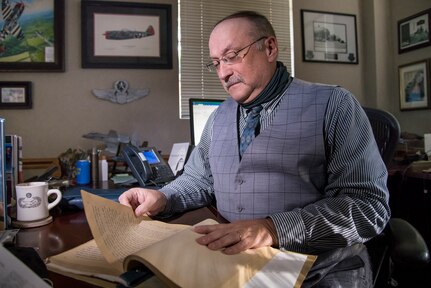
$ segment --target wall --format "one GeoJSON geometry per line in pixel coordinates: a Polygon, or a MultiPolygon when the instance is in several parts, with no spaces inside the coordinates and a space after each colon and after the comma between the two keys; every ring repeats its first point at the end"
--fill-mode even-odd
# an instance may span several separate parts
{"type": "MultiPolygon", "coordinates": [[[[425,59],[431,59],[431,46],[429,46],[400,54],[398,54],[398,46],[396,45],[392,51],[394,68],[393,66],[391,78],[393,79],[392,92],[393,102],[395,107],[393,111],[394,115],[399,119],[402,130],[422,135],[431,132],[431,109],[424,110],[402,111],[399,110],[399,95],[398,68],[399,66],[425,59]]],[[[431,2],[428,0],[416,0],[412,1],[392,0],[392,17],[391,21],[392,31],[389,31],[393,39],[396,39],[393,43],[397,43],[397,22],[402,19],[406,18],[425,10],[431,8],[431,2]]],[[[428,87],[428,93],[431,93],[431,87],[428,87]]],[[[428,78],[429,84],[431,77],[429,73],[428,78]]]]}
{"type": "MultiPolygon", "coordinates": [[[[365,94],[363,90],[362,79],[362,71],[364,66],[362,49],[358,46],[359,64],[344,64],[303,62],[302,59],[302,44],[301,21],[301,9],[323,11],[328,11],[340,13],[359,15],[359,0],[326,0],[322,1],[306,0],[293,0],[294,37],[295,63],[295,76],[307,81],[339,85],[349,90],[361,101],[365,101],[365,94]]],[[[361,17],[356,16],[358,35],[361,35],[361,17]]],[[[358,41],[358,45],[361,43],[358,41]]],[[[362,38],[358,37],[359,40],[362,38]]]]}
{"type": "MultiPolygon", "coordinates": [[[[0,81],[32,81],[34,89],[33,94],[34,107],[30,110],[0,110],[0,116],[6,119],[6,128],[8,133],[15,133],[24,136],[24,157],[55,157],[70,147],[89,148],[101,142],[81,138],[83,134],[93,131],[107,133],[110,128],[131,136],[139,142],[146,140],[160,149],[165,153],[169,153],[173,143],[189,141],[189,124],[187,120],[179,120],[178,103],[178,59],[176,50],[177,40],[177,0],[156,0],[144,2],[172,4],[172,15],[173,69],[166,70],[148,69],[82,69],[80,57],[80,0],[66,0],[66,73],[0,73],[0,81]],[[120,79],[128,80],[130,88],[151,88],[150,95],[129,104],[120,105],[97,99],[90,93],[93,88],[109,89],[115,81],[120,79]]],[[[399,112],[398,73],[398,66],[415,61],[431,57],[431,46],[402,54],[397,53],[397,21],[430,7],[429,0],[325,0],[321,1],[307,0],[293,0],[295,67],[295,76],[310,81],[340,85],[352,91],[363,105],[386,109],[395,114],[400,121],[402,130],[422,134],[430,131],[431,110],[399,112]],[[302,59],[300,9],[328,11],[357,15],[359,65],[302,62],[302,59]]]]}
{"type": "Polygon", "coordinates": [[[33,110],[0,110],[0,116],[6,119],[6,125],[7,133],[14,133],[24,136],[24,158],[45,157],[55,157],[70,147],[75,148],[80,147],[86,149],[102,143],[84,138],[81,136],[89,132],[98,132],[107,133],[109,129],[114,129],[118,132],[131,136],[140,143],[145,140],[149,141],[149,145],[155,145],[165,153],[169,153],[173,143],[188,141],[189,137],[189,123],[185,120],[179,120],[178,103],[178,65],[176,49],[177,43],[177,1],[172,0],[158,1],[151,1],[151,3],[159,3],[172,4],[172,23],[173,69],[81,69],[80,5],[81,0],[65,0],[66,28],[65,52],[66,58],[66,71],[62,73],[14,73],[0,72],[0,81],[33,81],[33,110]],[[113,83],[120,79],[128,81],[131,89],[147,88],[151,90],[149,95],[136,101],[122,105],[99,99],[92,95],[92,88],[107,89],[112,88],[113,83]]]}
{"type": "Polygon", "coordinates": [[[295,43],[295,77],[310,81],[333,84],[337,84],[353,92],[362,105],[384,109],[392,113],[398,118],[402,130],[422,135],[431,132],[431,110],[399,111],[399,95],[398,66],[403,65],[431,57],[431,46],[404,53],[398,54],[397,22],[431,7],[430,0],[413,0],[409,1],[397,0],[326,0],[322,1],[304,0],[293,0],[293,7],[295,43]],[[338,12],[357,15],[359,65],[343,64],[334,64],[302,62],[302,51],[300,13],[301,9],[338,12]]]}

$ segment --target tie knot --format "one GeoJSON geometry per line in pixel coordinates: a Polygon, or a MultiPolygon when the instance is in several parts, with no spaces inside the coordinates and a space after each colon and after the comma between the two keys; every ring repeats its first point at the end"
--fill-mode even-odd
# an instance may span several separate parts
{"type": "Polygon", "coordinates": [[[249,113],[252,115],[256,115],[260,113],[263,108],[263,106],[262,105],[258,105],[258,106],[253,107],[249,109],[249,113]]]}

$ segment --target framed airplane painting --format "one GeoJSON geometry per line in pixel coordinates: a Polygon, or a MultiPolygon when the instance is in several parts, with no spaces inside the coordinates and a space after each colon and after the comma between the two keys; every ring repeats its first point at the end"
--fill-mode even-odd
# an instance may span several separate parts
{"type": "Polygon", "coordinates": [[[2,0],[1,4],[0,27],[0,71],[14,72],[25,71],[41,71],[64,72],[64,0],[39,0],[35,1],[7,0],[2,0]]]}
{"type": "Polygon", "coordinates": [[[137,68],[172,69],[172,40],[171,5],[128,2],[94,1],[82,1],[81,3],[82,63],[82,68],[137,68]]]}

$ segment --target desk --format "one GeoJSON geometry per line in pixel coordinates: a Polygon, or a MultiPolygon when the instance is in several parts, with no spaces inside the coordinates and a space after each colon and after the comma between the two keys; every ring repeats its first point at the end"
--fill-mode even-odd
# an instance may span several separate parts
{"type": "Polygon", "coordinates": [[[424,162],[414,162],[409,165],[389,167],[389,173],[388,186],[390,193],[390,204],[392,212],[392,217],[397,217],[405,219],[413,225],[421,234],[424,238],[428,246],[431,247],[431,173],[422,172],[426,169],[431,168],[431,161],[424,162]]]}
{"type": "MultiPolygon", "coordinates": [[[[22,247],[34,247],[42,259],[62,252],[70,249],[88,241],[93,238],[88,224],[85,217],[84,211],[79,211],[75,212],[69,211],[64,211],[54,208],[51,214],[53,215],[54,221],[47,225],[35,228],[25,229],[21,229],[17,235],[16,242],[17,246],[22,247]]],[[[210,208],[202,208],[196,210],[190,211],[181,215],[167,219],[169,223],[187,224],[191,225],[199,222],[205,219],[210,218],[221,221],[221,218],[218,218],[214,209],[210,208]]],[[[49,277],[54,284],[54,287],[68,288],[69,287],[74,288],[78,287],[82,288],[93,287],[97,287],[90,284],[49,271],[49,277]]]]}

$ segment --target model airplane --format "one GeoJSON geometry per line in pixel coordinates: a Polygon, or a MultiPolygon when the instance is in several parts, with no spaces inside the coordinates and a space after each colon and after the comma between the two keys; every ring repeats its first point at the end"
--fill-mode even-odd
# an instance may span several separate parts
{"type": "Polygon", "coordinates": [[[0,41],[5,40],[8,35],[10,35],[20,40],[24,38],[24,34],[18,22],[19,19],[23,12],[25,7],[24,3],[20,2],[15,4],[13,8],[9,1],[10,0],[2,0],[1,8],[2,12],[2,15],[4,22],[2,29],[0,32],[0,41]]]}
{"type": "Polygon", "coordinates": [[[137,39],[154,35],[155,33],[153,26],[150,25],[147,29],[147,30],[143,32],[141,31],[119,30],[115,30],[107,31],[103,34],[105,37],[105,39],[112,40],[120,40],[137,39]]]}
{"type": "Polygon", "coordinates": [[[116,155],[118,151],[117,151],[120,143],[130,143],[130,137],[125,135],[122,135],[118,134],[115,130],[111,130],[106,134],[95,132],[91,132],[83,135],[82,137],[85,138],[100,141],[104,142],[105,150],[106,151],[112,154],[116,155]]]}

